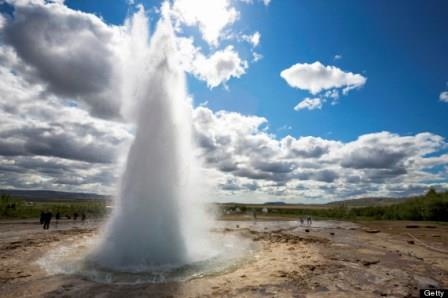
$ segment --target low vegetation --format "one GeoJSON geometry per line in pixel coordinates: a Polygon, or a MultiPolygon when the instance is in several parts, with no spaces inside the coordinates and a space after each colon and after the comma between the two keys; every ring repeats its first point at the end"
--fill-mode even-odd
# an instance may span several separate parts
{"type": "MultiPolygon", "coordinates": [[[[358,219],[393,220],[413,220],[448,221],[448,192],[437,192],[431,188],[425,195],[405,200],[400,200],[397,204],[362,206],[352,206],[347,204],[333,205],[296,206],[290,205],[258,205],[226,204],[221,207],[224,212],[229,212],[234,214],[243,213],[252,214],[252,210],[256,210],[257,214],[262,214],[278,216],[291,217],[312,216],[316,218],[328,218],[354,220],[358,219]]],[[[54,213],[59,212],[64,219],[67,216],[71,216],[75,213],[81,214],[84,213],[90,218],[95,217],[103,217],[107,212],[106,201],[102,200],[85,200],[63,201],[59,202],[55,201],[38,201],[32,202],[18,198],[14,198],[6,194],[2,194],[0,198],[0,218],[38,218],[41,211],[49,210],[54,213]]]]}
{"type": "Polygon", "coordinates": [[[82,201],[44,202],[31,202],[18,198],[14,198],[6,194],[2,194],[0,198],[0,218],[7,219],[20,218],[24,219],[29,218],[39,218],[41,211],[45,211],[48,210],[55,214],[59,212],[62,218],[71,217],[75,213],[80,214],[84,213],[88,218],[95,217],[100,217],[106,215],[106,203],[103,201],[86,200],[82,201]]]}
{"type": "Polygon", "coordinates": [[[319,218],[323,218],[346,219],[350,220],[363,219],[388,220],[417,220],[440,221],[448,221],[448,192],[442,192],[438,193],[431,188],[425,195],[405,200],[400,200],[397,204],[381,205],[376,205],[360,207],[343,204],[337,205],[323,205],[311,207],[298,207],[290,206],[286,207],[278,206],[250,206],[236,205],[223,207],[228,212],[249,212],[248,210],[256,209],[258,213],[262,213],[262,208],[269,208],[269,215],[288,216],[300,217],[308,215],[319,218]]]}

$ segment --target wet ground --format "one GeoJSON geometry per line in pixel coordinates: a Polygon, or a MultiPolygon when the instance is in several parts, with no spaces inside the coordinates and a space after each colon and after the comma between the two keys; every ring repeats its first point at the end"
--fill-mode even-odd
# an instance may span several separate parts
{"type": "Polygon", "coordinates": [[[75,247],[82,252],[85,244],[96,235],[101,226],[99,222],[82,222],[65,221],[45,232],[33,221],[0,221],[0,297],[7,297],[418,297],[418,289],[430,287],[448,288],[448,255],[447,246],[448,225],[417,222],[379,222],[355,223],[332,221],[314,221],[312,226],[302,226],[296,221],[271,221],[262,218],[255,222],[250,220],[234,221],[219,221],[212,232],[220,237],[240,237],[242,243],[247,240],[257,247],[248,251],[246,257],[220,271],[196,276],[188,280],[159,283],[114,284],[95,281],[82,274],[63,274],[50,270],[43,260],[62,248],[75,247]]]}

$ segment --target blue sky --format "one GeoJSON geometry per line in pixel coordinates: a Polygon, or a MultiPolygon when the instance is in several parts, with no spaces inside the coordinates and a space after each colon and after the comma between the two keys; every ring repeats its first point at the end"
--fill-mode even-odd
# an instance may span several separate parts
{"type": "MultiPolygon", "coordinates": [[[[234,26],[235,31],[259,31],[262,39],[258,50],[264,58],[252,65],[240,79],[231,79],[227,90],[221,86],[210,90],[205,83],[189,76],[189,91],[194,95],[196,103],[208,101],[208,106],[214,110],[222,109],[263,116],[269,120],[271,132],[281,136],[288,134],[295,136],[318,136],[345,141],[352,140],[362,134],[385,130],[405,135],[428,131],[448,137],[448,123],[446,119],[448,104],[439,101],[439,94],[448,88],[448,58],[447,17],[448,5],[447,1],[373,1],[369,2],[351,1],[272,1],[269,6],[235,3],[241,14],[234,26]],[[325,106],[320,110],[292,110],[299,100],[307,97],[307,92],[289,87],[279,74],[284,69],[296,63],[310,63],[319,61],[325,65],[335,65],[343,70],[361,74],[367,77],[367,82],[362,88],[353,91],[339,100],[339,104],[325,106]],[[341,59],[334,59],[335,55],[341,55],[341,59]],[[284,129],[289,126],[293,129],[284,129]]],[[[107,23],[121,24],[133,9],[124,1],[66,1],[67,6],[101,15],[107,23]]],[[[141,1],[147,9],[161,6],[159,1],[141,1]]]]}

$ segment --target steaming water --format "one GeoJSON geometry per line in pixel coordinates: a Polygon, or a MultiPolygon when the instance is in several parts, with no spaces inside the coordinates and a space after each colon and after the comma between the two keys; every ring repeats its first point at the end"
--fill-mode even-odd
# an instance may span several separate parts
{"type": "Polygon", "coordinates": [[[208,223],[198,199],[196,172],[198,163],[194,158],[191,127],[191,107],[186,91],[184,74],[178,63],[173,30],[169,21],[161,19],[148,45],[147,40],[147,20],[141,11],[136,14],[129,25],[131,29],[130,36],[131,55],[128,66],[130,77],[124,78],[125,88],[133,107],[130,112],[136,118],[136,129],[135,138],[128,154],[126,168],[122,178],[120,192],[115,204],[114,212],[101,243],[90,259],[99,266],[116,270],[131,271],[144,271],[159,266],[167,267],[178,266],[212,256],[213,250],[208,250],[209,246],[205,227],[208,223]]]}
{"type": "Polygon", "coordinates": [[[198,190],[205,186],[198,183],[198,162],[194,157],[194,148],[192,144],[191,118],[192,108],[186,92],[185,77],[177,57],[173,30],[169,21],[162,18],[149,42],[148,21],[142,9],[127,22],[126,40],[124,49],[122,76],[116,81],[123,82],[122,90],[125,101],[123,113],[127,118],[135,121],[135,139],[129,151],[113,213],[100,237],[81,240],[72,245],[59,247],[38,261],[50,274],[66,273],[79,274],[100,282],[162,282],[166,280],[183,280],[191,277],[220,271],[239,263],[251,248],[250,243],[234,237],[219,235],[210,235],[211,222],[204,211],[203,196],[198,190]]]}

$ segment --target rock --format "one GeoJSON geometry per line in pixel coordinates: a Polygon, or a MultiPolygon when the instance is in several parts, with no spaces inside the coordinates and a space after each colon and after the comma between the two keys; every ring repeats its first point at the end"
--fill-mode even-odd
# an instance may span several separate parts
{"type": "Polygon", "coordinates": [[[364,229],[365,232],[370,233],[379,233],[380,231],[381,230],[373,229],[364,229]]]}
{"type": "Polygon", "coordinates": [[[330,235],[333,236],[336,234],[334,232],[330,232],[330,235]]]}
{"type": "Polygon", "coordinates": [[[381,261],[377,260],[362,260],[361,262],[364,266],[368,266],[372,265],[377,264],[381,261]]]}
{"type": "Polygon", "coordinates": [[[431,236],[435,238],[439,238],[442,236],[435,234],[431,236]]]}
{"type": "Polygon", "coordinates": [[[415,244],[415,241],[413,240],[408,240],[407,243],[410,244],[415,244]]]}
{"type": "Polygon", "coordinates": [[[309,229],[305,229],[305,232],[309,233],[311,231],[309,229]]]}
{"type": "Polygon", "coordinates": [[[379,296],[383,297],[387,296],[387,293],[377,290],[374,290],[373,293],[374,294],[377,296],[379,296]]]}
{"type": "Polygon", "coordinates": [[[406,225],[406,228],[410,228],[408,229],[415,228],[420,228],[420,226],[418,225],[406,225]]]}
{"type": "Polygon", "coordinates": [[[428,225],[426,226],[425,227],[425,228],[434,229],[438,228],[435,226],[428,225]]]}

